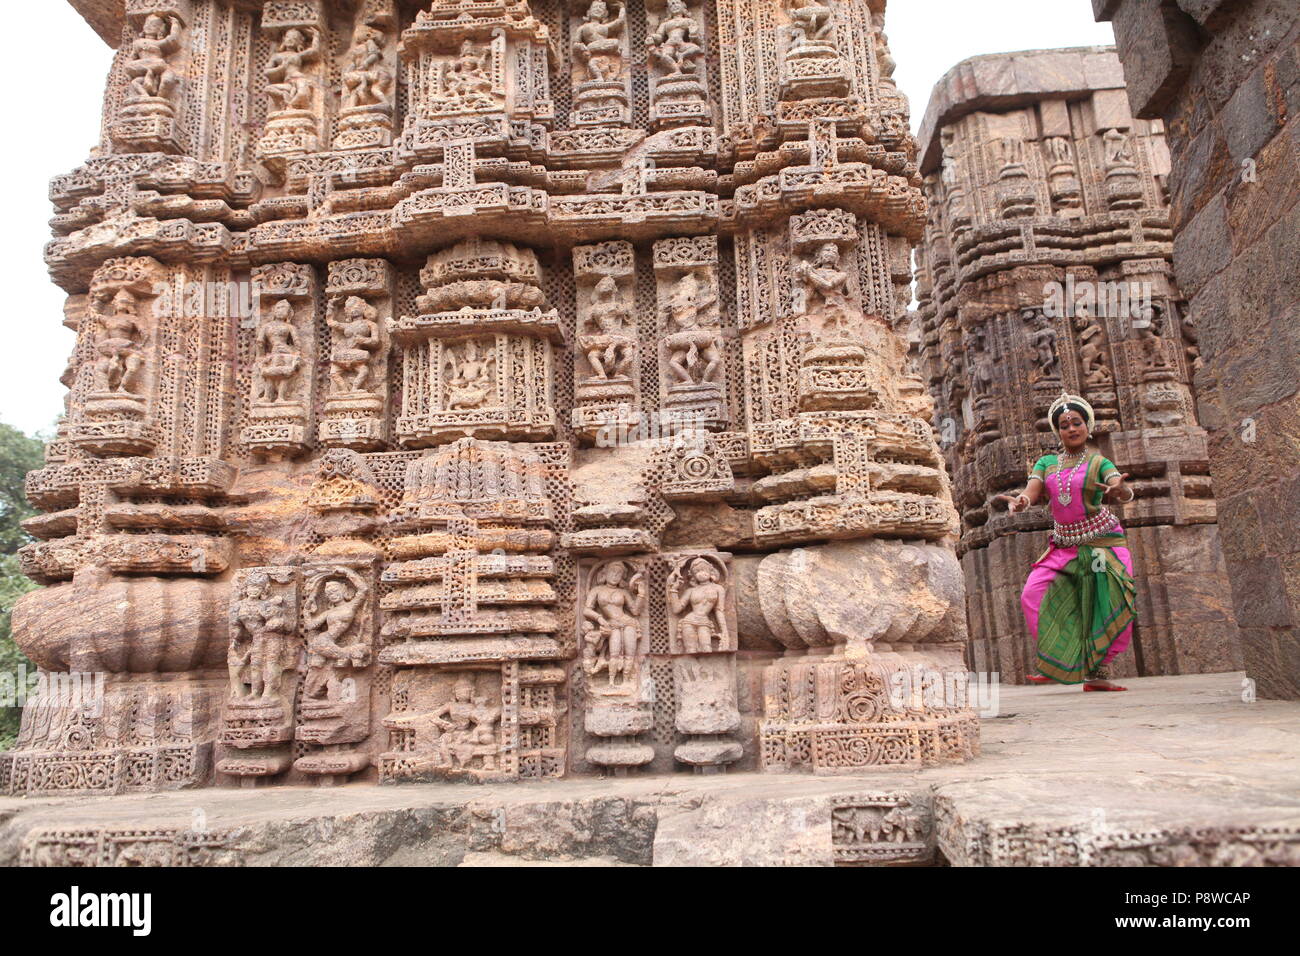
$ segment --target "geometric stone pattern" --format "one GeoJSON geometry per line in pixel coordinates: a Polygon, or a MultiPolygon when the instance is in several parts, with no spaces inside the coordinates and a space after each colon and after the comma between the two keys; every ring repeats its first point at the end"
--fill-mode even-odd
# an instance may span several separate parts
{"type": "Polygon", "coordinates": [[[922,131],[922,166],[930,205],[925,240],[918,254],[918,300],[912,335],[930,392],[962,522],[958,550],[967,579],[973,667],[1018,683],[1035,668],[1033,642],[1025,630],[1018,600],[1026,569],[1042,553],[1052,519],[1045,505],[1016,515],[994,506],[993,496],[1020,488],[1035,459],[1058,448],[1045,414],[1062,389],[1086,397],[1096,411],[1096,443],[1133,481],[1137,498],[1122,509],[1140,588],[1134,650],[1116,663],[1128,675],[1233,670],[1241,665],[1218,530],[1205,431],[1196,412],[1193,376],[1203,363],[1197,324],[1171,271],[1170,164],[1164,123],[1132,118],[1117,57],[1108,47],[979,56],[958,65],[937,83],[922,131]]]}
{"type": "MultiPolygon", "coordinates": [[[[965,674],[961,581],[950,539],[957,521],[922,382],[907,372],[895,324],[904,313],[925,206],[905,100],[894,85],[880,2],[781,5],[773,0],[681,0],[587,5],[548,0],[130,0],[105,97],[103,139],[87,164],[54,180],[49,274],[69,295],[64,318],[79,336],[66,372],[67,414],[27,492],[36,508],[22,570],[44,585],[14,611],[16,641],[44,672],[104,674],[104,701],[61,696],[28,706],[18,749],[0,758],[0,789],[28,793],[446,779],[492,782],[583,774],[739,768],[844,772],[837,760],[768,760],[759,737],[812,735],[862,765],[958,762],[976,754],[978,728],[964,700],[897,697],[899,681],[946,687],[965,674]],[[764,685],[817,659],[824,673],[810,709],[763,693],[764,685]],[[756,582],[790,576],[777,602],[756,582]]],[[[82,3],[101,32],[114,12],[82,3]]]]}
{"type": "Polygon", "coordinates": [[[1300,296],[1294,278],[1300,223],[1300,183],[1296,175],[1300,92],[1299,25],[1293,4],[1266,2],[1093,0],[1096,17],[1113,22],[1119,55],[1133,80],[1128,90],[1134,114],[1166,125],[1174,172],[1170,179],[1174,269],[1182,295],[1188,299],[1200,340],[1200,366],[1195,382],[1218,505],[1219,525],[1246,671],[1263,697],[1300,698],[1300,514],[1295,463],[1300,457],[1300,296]]]}

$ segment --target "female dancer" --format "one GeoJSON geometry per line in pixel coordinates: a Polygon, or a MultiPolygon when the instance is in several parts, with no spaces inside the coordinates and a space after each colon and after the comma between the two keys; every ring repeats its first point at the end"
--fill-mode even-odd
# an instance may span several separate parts
{"type": "Polygon", "coordinates": [[[998,495],[1015,514],[1038,502],[1046,488],[1055,525],[1047,551],[1034,565],[1022,593],[1022,607],[1029,632],[1037,638],[1038,673],[1027,678],[1033,683],[1084,683],[1084,691],[1122,691],[1127,689],[1107,680],[1106,666],[1130,644],[1136,608],[1131,558],[1121,523],[1104,505],[1105,500],[1130,502],[1135,494],[1114,464],[1086,447],[1095,423],[1093,408],[1083,399],[1063,393],[1049,409],[1049,421],[1062,446],[1062,454],[1042,456],[1035,464],[1024,491],[1015,496],[998,495]]]}

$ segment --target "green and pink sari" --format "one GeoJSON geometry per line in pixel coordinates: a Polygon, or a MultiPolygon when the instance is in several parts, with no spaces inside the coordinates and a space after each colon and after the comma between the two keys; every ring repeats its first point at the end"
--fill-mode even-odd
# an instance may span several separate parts
{"type": "MultiPolygon", "coordinates": [[[[1132,574],[1132,561],[1119,519],[1083,546],[1060,546],[1054,538],[1043,556],[1034,564],[1020,599],[1029,633],[1036,637],[1038,672],[1059,682],[1071,684],[1106,677],[1105,667],[1130,645],[1136,612],[1136,587],[1132,574]]],[[[1105,479],[1117,471],[1115,464],[1095,453],[1073,469],[1062,469],[1056,455],[1044,456],[1035,464],[1032,475],[1043,480],[1056,525],[1075,525],[1099,517],[1106,488],[1105,479]],[[1068,487],[1068,505],[1059,501],[1062,486],[1068,487]]]]}

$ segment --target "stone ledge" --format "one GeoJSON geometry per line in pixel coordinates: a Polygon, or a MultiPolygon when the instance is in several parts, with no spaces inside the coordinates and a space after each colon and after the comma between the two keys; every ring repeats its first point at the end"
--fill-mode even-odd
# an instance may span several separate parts
{"type": "Polygon", "coordinates": [[[1243,676],[1233,673],[1131,680],[1129,694],[1085,694],[1077,687],[1002,687],[1000,717],[984,720],[984,757],[977,763],[917,772],[879,772],[849,777],[744,774],[563,780],[541,784],[365,786],[317,789],[211,790],[101,798],[0,798],[0,865],[100,864],[225,865],[699,865],[1184,865],[1299,864],[1300,860],[1300,794],[1296,790],[1300,703],[1242,700],[1243,676]]]}

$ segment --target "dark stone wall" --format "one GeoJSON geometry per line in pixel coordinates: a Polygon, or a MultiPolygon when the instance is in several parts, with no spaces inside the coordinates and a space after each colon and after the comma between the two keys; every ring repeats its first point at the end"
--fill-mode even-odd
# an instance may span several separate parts
{"type": "Polygon", "coordinates": [[[1176,235],[1173,260],[1179,287],[1189,300],[1204,365],[1196,378],[1200,419],[1210,436],[1210,464],[1219,510],[1219,523],[1247,671],[1262,697],[1300,698],[1300,121],[1300,6],[1293,0],[1093,0],[1097,18],[1112,21],[1135,115],[1165,120],[1172,157],[1171,212],[1176,235]]]}

